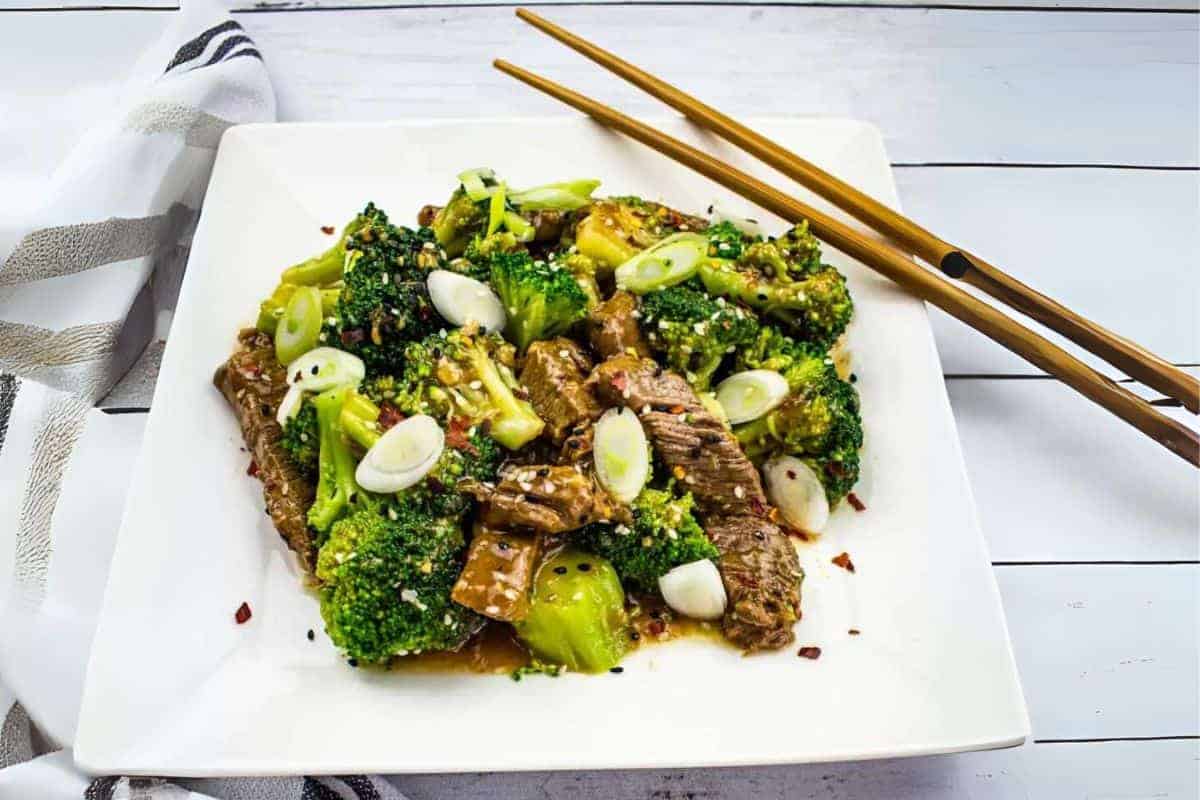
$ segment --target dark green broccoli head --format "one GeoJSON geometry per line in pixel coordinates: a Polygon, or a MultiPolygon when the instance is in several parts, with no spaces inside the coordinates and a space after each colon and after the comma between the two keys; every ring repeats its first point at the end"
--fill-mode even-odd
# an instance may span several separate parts
{"type": "Polygon", "coordinates": [[[753,237],[743,233],[733,222],[725,221],[709,227],[704,233],[709,237],[709,256],[715,258],[735,260],[741,256],[745,248],[761,240],[761,237],[753,237]]]}
{"type": "Polygon", "coordinates": [[[462,566],[463,535],[458,521],[436,518],[408,506],[389,505],[386,510],[363,510],[337,521],[319,553],[316,574],[322,585],[320,595],[322,616],[331,640],[351,658],[364,662],[384,662],[392,656],[431,650],[455,650],[479,627],[482,618],[450,600],[450,593],[462,566]]]}
{"type": "Polygon", "coordinates": [[[494,439],[509,449],[518,449],[540,435],[544,424],[525,397],[527,393],[514,376],[515,349],[497,334],[482,334],[472,325],[443,334],[439,333],[406,347],[404,368],[400,376],[385,390],[391,397],[383,397],[407,414],[425,413],[437,417],[450,429],[459,424],[478,425],[494,439]]]}
{"type": "Polygon", "coordinates": [[[333,322],[326,325],[326,336],[333,338],[331,343],[361,357],[371,372],[386,372],[400,365],[405,346],[447,325],[433,307],[425,283],[428,271],[446,267],[445,255],[435,242],[428,228],[412,229],[373,225],[359,230],[348,238],[349,262],[333,322]]]}
{"type": "Polygon", "coordinates": [[[747,455],[757,462],[776,454],[792,455],[808,461],[824,484],[830,502],[835,503],[851,490],[857,480],[859,471],[859,450],[864,442],[859,396],[853,385],[839,378],[830,360],[826,359],[820,372],[808,365],[809,372],[783,403],[761,418],[736,427],[734,432],[747,455]]]}
{"type": "Polygon", "coordinates": [[[525,248],[510,231],[502,230],[487,236],[476,236],[467,247],[461,258],[452,260],[447,268],[482,282],[490,281],[490,260],[493,255],[500,253],[523,252],[525,248]]]}
{"type": "Polygon", "coordinates": [[[570,269],[559,263],[535,259],[525,252],[498,252],[491,255],[489,262],[491,283],[504,305],[508,318],[505,336],[522,351],[533,341],[550,338],[562,334],[586,316],[589,298],[570,269]]]}
{"type": "Polygon", "coordinates": [[[398,502],[425,510],[433,516],[451,518],[460,516],[471,508],[472,498],[456,489],[459,481],[468,477],[483,482],[493,482],[505,457],[504,451],[497,442],[476,428],[464,430],[456,425],[446,432],[446,446],[436,465],[420,483],[398,494],[398,502]]]}
{"type": "Polygon", "coordinates": [[[749,244],[736,259],[711,258],[700,266],[700,276],[708,293],[738,300],[785,324],[793,336],[826,350],[845,329],[853,315],[853,304],[843,276],[835,267],[820,263],[819,244],[808,230],[806,223],[801,223],[783,236],[749,244]]]}
{"type": "Polygon", "coordinates": [[[320,446],[320,437],[316,409],[310,400],[306,400],[296,415],[289,419],[283,427],[283,432],[280,443],[292,461],[305,477],[313,479],[317,476],[320,446]]]}
{"type": "Polygon", "coordinates": [[[826,352],[808,343],[791,338],[772,325],[763,325],[754,339],[738,349],[734,362],[734,370],[768,369],[779,373],[787,380],[790,391],[794,391],[813,381],[824,380],[830,367],[826,352]]]}
{"type": "Polygon", "coordinates": [[[633,502],[634,525],[628,526],[593,523],[574,535],[575,542],[581,547],[604,557],[612,563],[623,583],[632,588],[650,592],[658,592],[658,578],[677,566],[703,559],[716,559],[719,553],[693,515],[694,500],[690,493],[676,497],[669,486],[665,489],[645,488],[633,502]]]}
{"type": "Polygon", "coordinates": [[[652,292],[640,298],[640,324],[651,347],[663,357],[666,366],[682,374],[697,391],[708,391],[712,378],[727,354],[754,341],[759,325],[753,313],[721,298],[715,299],[694,284],[689,283],[652,292]]]}

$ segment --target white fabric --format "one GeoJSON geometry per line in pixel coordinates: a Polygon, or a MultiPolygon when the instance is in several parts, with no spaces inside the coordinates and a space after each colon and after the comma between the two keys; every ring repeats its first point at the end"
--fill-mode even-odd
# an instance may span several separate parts
{"type": "Polygon", "coordinates": [[[128,441],[141,436],[143,416],[106,414],[92,408],[152,340],[165,337],[188,248],[221,133],[232,124],[275,119],[275,101],[260,53],[243,29],[214,0],[186,0],[165,35],[140,58],[129,80],[110,101],[111,116],[92,125],[20,219],[0,219],[0,374],[0,427],[0,800],[76,798],[159,800],[214,797],[230,800],[322,800],[329,798],[401,798],[392,786],[376,778],[287,778],[165,782],[159,779],[85,776],[74,768],[71,753],[86,663],[135,451],[128,441]]]}

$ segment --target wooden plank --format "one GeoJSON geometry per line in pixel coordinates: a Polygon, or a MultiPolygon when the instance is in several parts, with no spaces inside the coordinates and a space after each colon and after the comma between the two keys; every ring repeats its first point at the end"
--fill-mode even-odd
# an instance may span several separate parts
{"type": "Polygon", "coordinates": [[[996,571],[1036,741],[1128,737],[1187,736],[1200,735],[1200,666],[1197,662],[1197,583],[1200,567],[1193,565],[1088,565],[997,567],[996,571]]]}
{"type": "MultiPolygon", "coordinates": [[[[1200,49],[1197,16],[1175,14],[975,13],[902,9],[632,6],[615,15],[610,9],[583,6],[555,9],[553,19],[601,44],[609,46],[733,114],[813,114],[861,118],[879,125],[896,162],[1048,162],[1195,165],[1200,161],[1197,125],[1200,49]],[[664,42],[688,41],[687,47],[663,47],[664,42]]],[[[282,117],[293,119],[385,119],[433,116],[565,113],[562,107],[490,69],[490,60],[504,55],[638,114],[662,114],[662,106],[524,25],[506,7],[323,14],[249,14],[238,17],[260,44],[276,77],[282,117]]]]}
{"type": "MultiPolygon", "coordinates": [[[[1200,172],[1116,169],[900,168],[894,172],[905,212],[951,242],[970,248],[1011,274],[1071,308],[1176,363],[1200,363],[1200,340],[1197,336],[1200,299],[1200,172]]],[[[931,319],[946,374],[1038,374],[1036,368],[942,312],[932,308],[931,319]]],[[[1037,325],[1038,329],[1107,374],[1118,374],[1108,365],[1037,325]]]]}
{"type": "Polygon", "coordinates": [[[1026,800],[1091,800],[1095,798],[1154,798],[1158,800],[1191,800],[1197,796],[1196,741],[1153,741],[1042,745],[1030,745],[1009,750],[915,759],[803,766],[694,770],[646,770],[636,771],[392,776],[389,780],[411,800],[451,797],[461,800],[490,800],[497,797],[543,798],[549,800],[584,798],[638,798],[726,800],[751,797],[761,800],[884,798],[891,800],[999,800],[1016,797],[1026,800]]]}
{"type": "MultiPolygon", "coordinates": [[[[883,8],[628,6],[618,14],[607,8],[571,6],[553,10],[553,19],[641,63],[734,114],[814,114],[863,118],[880,126],[895,162],[1036,162],[1195,165],[1200,162],[1198,128],[1200,17],[1188,14],[972,12],[883,8]],[[752,65],[739,55],[754,52],[752,65]],[[683,40],[688,47],[662,47],[683,40]]],[[[283,119],[367,119],[565,113],[564,109],[489,68],[490,59],[503,54],[639,114],[662,114],[661,106],[514,19],[510,8],[469,8],[242,15],[238,17],[260,45],[275,80],[283,119]]],[[[0,101],[23,119],[46,111],[46,99],[63,93],[62,74],[70,73],[85,84],[114,76],[105,65],[133,53],[128,32],[167,24],[171,15],[150,11],[5,14],[0,34],[0,60],[24,78],[0,88],[0,101]],[[45,42],[55,42],[56,59],[45,59],[45,42]]]]}
{"type": "MultiPolygon", "coordinates": [[[[1197,512],[1200,496],[1195,469],[1113,416],[1051,379],[1008,380],[952,379],[947,384],[982,525],[994,561],[1139,561],[1194,560],[1200,557],[1197,512]]],[[[1190,425],[1197,419],[1179,408],[1164,411],[1190,425]]]]}

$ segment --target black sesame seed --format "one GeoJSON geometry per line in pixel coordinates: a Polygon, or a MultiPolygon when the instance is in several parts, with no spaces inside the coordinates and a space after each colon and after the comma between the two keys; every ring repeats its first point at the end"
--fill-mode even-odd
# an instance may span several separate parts
{"type": "Polygon", "coordinates": [[[570,449],[577,449],[581,447],[581,441],[574,439],[570,439],[567,444],[570,449]]]}
{"type": "Polygon", "coordinates": [[[510,546],[508,542],[502,540],[498,542],[498,549],[502,551],[506,551],[510,549],[510,546]]]}
{"type": "Polygon", "coordinates": [[[308,641],[314,641],[315,637],[314,629],[309,629],[306,634],[308,641]]]}
{"type": "Polygon", "coordinates": [[[615,666],[608,671],[614,674],[620,674],[624,671],[622,666],[615,666]]]}
{"type": "Polygon", "coordinates": [[[543,467],[537,471],[537,476],[543,478],[548,476],[550,471],[548,467],[543,467]]]}
{"type": "Polygon", "coordinates": [[[632,631],[629,638],[633,641],[637,641],[641,638],[639,633],[636,631],[632,631]]]}
{"type": "Polygon", "coordinates": [[[582,572],[586,572],[590,571],[591,567],[590,563],[585,562],[577,565],[578,570],[582,572]]]}
{"type": "Polygon", "coordinates": [[[351,657],[348,661],[349,666],[353,667],[357,667],[358,663],[357,659],[351,657]]]}
{"type": "Polygon", "coordinates": [[[555,575],[556,574],[562,575],[567,573],[567,568],[563,566],[559,566],[554,568],[555,575]]]}
{"type": "Polygon", "coordinates": [[[850,382],[852,383],[856,383],[858,379],[856,373],[851,373],[849,377],[850,382]]]}
{"type": "Polygon", "coordinates": [[[310,371],[312,375],[317,375],[319,371],[319,366],[314,364],[311,368],[310,371]]]}
{"type": "Polygon", "coordinates": [[[768,296],[764,293],[759,293],[757,296],[759,301],[764,302],[768,299],[768,296]]]}

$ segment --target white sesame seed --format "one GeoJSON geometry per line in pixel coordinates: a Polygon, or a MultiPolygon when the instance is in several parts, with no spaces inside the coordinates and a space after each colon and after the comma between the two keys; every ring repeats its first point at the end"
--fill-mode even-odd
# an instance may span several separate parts
{"type": "Polygon", "coordinates": [[[733,492],[736,497],[740,499],[745,497],[745,489],[741,486],[735,486],[733,492]]]}
{"type": "Polygon", "coordinates": [[[543,492],[547,494],[552,494],[555,492],[556,488],[555,484],[549,481],[544,481],[542,488],[543,492]]]}
{"type": "Polygon", "coordinates": [[[500,610],[498,606],[494,605],[490,605],[485,608],[485,613],[490,615],[494,615],[498,614],[500,610]]]}
{"type": "Polygon", "coordinates": [[[570,357],[569,351],[565,349],[561,349],[558,353],[560,358],[566,359],[570,357]]]}

